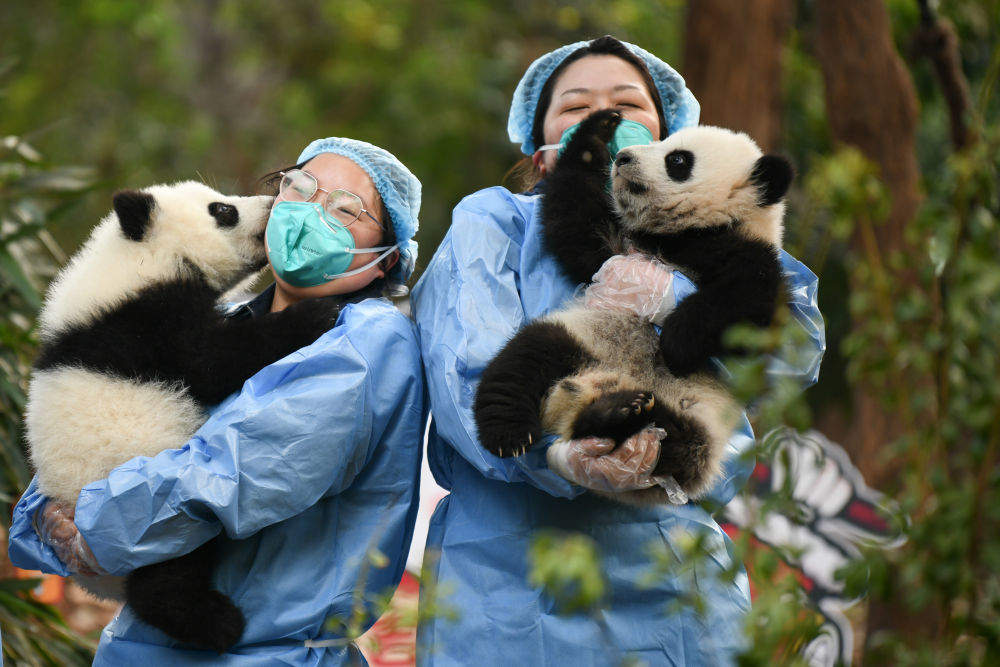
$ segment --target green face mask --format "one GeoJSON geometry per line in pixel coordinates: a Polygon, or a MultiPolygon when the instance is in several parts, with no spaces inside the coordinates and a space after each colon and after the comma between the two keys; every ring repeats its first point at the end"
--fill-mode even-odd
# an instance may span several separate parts
{"type": "MultiPolygon", "coordinates": [[[[619,151],[624,148],[636,145],[645,145],[653,143],[654,139],[652,134],[646,126],[638,122],[627,119],[623,119],[617,127],[611,140],[607,145],[613,161],[619,151]]],[[[581,124],[577,123],[564,130],[559,143],[541,146],[538,150],[551,150],[558,149],[560,157],[571,139],[581,124]]]]}

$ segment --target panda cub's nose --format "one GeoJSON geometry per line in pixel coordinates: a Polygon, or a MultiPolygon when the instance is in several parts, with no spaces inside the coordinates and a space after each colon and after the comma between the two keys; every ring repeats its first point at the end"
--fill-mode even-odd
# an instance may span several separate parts
{"type": "Polygon", "coordinates": [[[628,164],[633,162],[633,157],[629,154],[625,152],[621,152],[616,156],[615,163],[620,166],[628,164]]]}

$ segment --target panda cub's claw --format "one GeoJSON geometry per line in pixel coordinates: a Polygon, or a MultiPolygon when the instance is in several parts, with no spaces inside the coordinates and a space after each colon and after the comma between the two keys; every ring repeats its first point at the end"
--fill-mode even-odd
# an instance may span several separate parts
{"type": "Polygon", "coordinates": [[[491,453],[500,458],[505,458],[521,456],[532,448],[536,439],[532,433],[517,435],[513,432],[495,432],[491,434],[480,434],[481,445],[491,453]]]}
{"type": "Polygon", "coordinates": [[[581,134],[589,134],[595,136],[601,143],[606,144],[613,138],[615,130],[621,122],[623,117],[621,113],[614,109],[602,109],[590,115],[582,122],[578,132],[581,134]]]}
{"type": "Polygon", "coordinates": [[[656,409],[657,403],[652,392],[642,391],[624,390],[608,393],[600,396],[582,410],[577,417],[572,427],[573,438],[580,438],[589,436],[611,438],[618,444],[657,421],[656,409]]]}
{"type": "Polygon", "coordinates": [[[622,120],[621,113],[613,109],[604,109],[592,114],[582,121],[578,129],[570,140],[560,161],[564,165],[578,164],[588,168],[599,170],[606,170],[611,160],[611,156],[607,146],[614,134],[615,130],[622,120]]]}

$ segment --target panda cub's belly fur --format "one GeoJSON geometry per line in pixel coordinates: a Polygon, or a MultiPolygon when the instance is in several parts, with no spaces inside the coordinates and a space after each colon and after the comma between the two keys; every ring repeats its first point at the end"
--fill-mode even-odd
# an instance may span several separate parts
{"type": "MultiPolygon", "coordinates": [[[[738,407],[722,383],[707,374],[699,373],[682,378],[674,377],[661,361],[658,335],[650,323],[633,313],[589,309],[578,302],[545,317],[539,321],[562,326],[595,361],[557,382],[543,399],[541,414],[543,427],[565,439],[580,437],[582,433],[574,432],[583,412],[598,399],[621,393],[645,394],[652,391],[652,403],[647,407],[662,416],[655,424],[669,432],[662,445],[661,461],[691,498],[697,498],[707,492],[718,475],[726,445],[740,414],[738,407]]],[[[666,492],[657,486],[649,489],[608,495],[616,500],[637,504],[666,503],[666,492]]]]}
{"type": "Polygon", "coordinates": [[[165,449],[174,448],[187,441],[205,420],[206,414],[180,383],[150,382],[118,377],[77,366],[57,366],[51,369],[37,370],[33,375],[26,413],[27,437],[32,444],[31,458],[38,475],[39,491],[45,495],[58,500],[75,503],[81,489],[88,484],[106,477],[115,467],[137,456],[154,456],[165,449]]]}

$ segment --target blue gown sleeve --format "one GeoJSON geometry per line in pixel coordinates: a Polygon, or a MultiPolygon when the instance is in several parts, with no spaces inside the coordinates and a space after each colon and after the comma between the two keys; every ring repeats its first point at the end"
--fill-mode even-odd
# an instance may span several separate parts
{"type": "MultiPolygon", "coordinates": [[[[323,498],[347,489],[383,438],[422,433],[424,394],[418,347],[411,322],[387,303],[372,300],[345,307],[333,329],[314,343],[265,368],[248,380],[241,392],[222,402],[190,441],[180,449],[166,450],[154,457],[138,457],[114,469],[107,478],[88,485],[80,492],[75,522],[102,567],[112,574],[126,574],[134,569],[188,552],[223,532],[231,539],[244,539],[263,528],[300,513],[323,498]],[[399,429],[399,420],[412,420],[414,429],[399,429]]],[[[21,499],[18,529],[30,522],[29,509],[38,505],[36,492],[21,499]]],[[[42,549],[30,547],[26,556],[47,556],[42,549]]]]}
{"type": "MultiPolygon", "coordinates": [[[[826,346],[824,322],[817,303],[818,279],[805,265],[781,249],[780,261],[788,292],[788,304],[796,326],[801,329],[805,343],[789,351],[787,358],[772,357],[768,359],[766,374],[773,378],[792,378],[798,380],[805,388],[817,382],[821,362],[826,346]]],[[[754,434],[745,413],[740,424],[729,441],[721,479],[707,495],[707,499],[721,507],[728,503],[746,483],[755,465],[755,460],[751,453],[754,443],[754,434]]],[[[695,289],[683,275],[678,277],[675,297],[679,300],[695,289]]]]}
{"type": "Polygon", "coordinates": [[[825,327],[824,320],[818,306],[818,279],[812,271],[785,251],[780,250],[780,260],[789,296],[788,304],[796,325],[800,329],[804,343],[789,352],[788,358],[772,357],[769,361],[767,372],[773,378],[787,377],[797,379],[806,388],[817,382],[821,363],[826,348],[825,327]]]}
{"type": "Polygon", "coordinates": [[[563,497],[575,497],[584,491],[548,469],[545,459],[545,444],[551,444],[552,437],[519,458],[499,459],[480,447],[473,412],[473,402],[480,377],[487,364],[527,320],[520,297],[520,278],[518,270],[526,221],[516,206],[506,198],[513,196],[498,187],[467,197],[455,208],[450,228],[414,291],[413,304],[427,381],[436,437],[443,439],[466,461],[487,478],[512,483],[528,483],[552,495],[563,497]]]}

